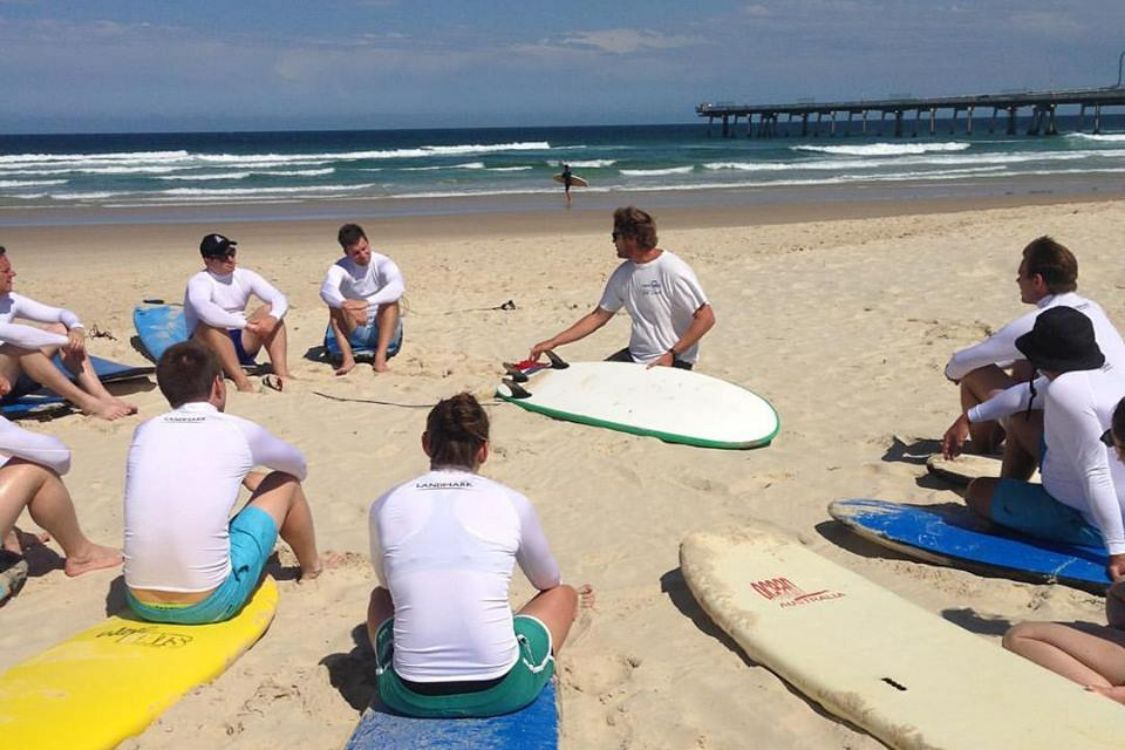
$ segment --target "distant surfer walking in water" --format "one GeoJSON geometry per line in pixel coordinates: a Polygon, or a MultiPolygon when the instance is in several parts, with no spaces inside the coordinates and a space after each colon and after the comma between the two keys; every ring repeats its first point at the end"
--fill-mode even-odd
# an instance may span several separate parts
{"type": "Polygon", "coordinates": [[[571,205],[572,200],[571,191],[573,183],[573,175],[569,164],[564,163],[561,175],[563,184],[566,203],[568,209],[571,205]]]}
{"type": "Polygon", "coordinates": [[[651,215],[635,207],[617,208],[614,214],[614,228],[611,235],[618,258],[625,260],[611,275],[598,305],[569,328],[533,346],[529,356],[535,361],[545,352],[584,338],[604,326],[622,306],[628,309],[632,322],[629,346],[608,357],[608,361],[637,362],[652,366],[670,366],[691,370],[698,358],[698,342],[715,325],[715,314],[694,272],[679,256],[657,247],[656,223],[651,215]]]}

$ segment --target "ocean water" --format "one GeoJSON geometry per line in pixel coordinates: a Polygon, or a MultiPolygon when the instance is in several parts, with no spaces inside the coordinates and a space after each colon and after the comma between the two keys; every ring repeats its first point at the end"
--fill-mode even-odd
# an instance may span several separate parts
{"type": "Polygon", "coordinates": [[[396,203],[486,197],[501,205],[506,197],[556,194],[562,189],[550,179],[567,163],[591,184],[585,193],[700,193],[722,191],[819,188],[825,186],[881,186],[893,191],[896,185],[986,186],[1020,178],[1111,180],[1125,172],[1125,116],[1103,118],[1103,134],[1077,133],[1075,118],[1059,118],[1064,134],[1053,138],[988,134],[988,121],[977,118],[974,136],[964,134],[964,119],[955,127],[939,121],[937,134],[896,138],[871,123],[868,136],[827,135],[826,125],[820,137],[746,138],[744,124],[736,138],[721,138],[718,123],[709,130],[705,122],[687,125],[370,131],[0,136],[0,223],[33,222],[37,211],[65,208],[118,210],[170,207],[305,205],[361,200],[394,214],[396,203]]]}

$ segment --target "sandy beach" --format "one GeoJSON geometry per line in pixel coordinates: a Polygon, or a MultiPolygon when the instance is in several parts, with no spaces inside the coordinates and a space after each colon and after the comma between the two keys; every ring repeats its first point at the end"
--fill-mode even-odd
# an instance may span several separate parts
{"type": "MultiPolygon", "coordinates": [[[[824,508],[834,498],[869,497],[920,503],[957,502],[955,488],[927,476],[924,461],[903,457],[902,444],[938,440],[957,414],[957,391],[941,374],[947,357],[1025,311],[1014,280],[1021,250],[1034,237],[1048,233],[1075,251],[1080,263],[1079,292],[1099,302],[1118,325],[1125,324],[1124,199],[1080,202],[1047,196],[827,206],[655,210],[662,245],[691,263],[714,306],[718,323],[702,344],[699,371],[746,386],[770,400],[781,416],[781,433],[770,447],[752,451],[707,451],[549,419],[503,404],[492,404],[493,454],[483,471],[533,499],[567,582],[594,584],[598,605],[580,620],[558,663],[564,748],[852,748],[881,748],[881,742],[837,720],[743,655],[703,614],[678,571],[678,546],[685,533],[763,519],[792,531],[814,550],[995,644],[1009,625],[1027,619],[1104,621],[1102,598],[1066,587],[1029,585],[911,561],[857,539],[830,520],[824,508]]],[[[283,571],[279,612],[266,636],[215,682],[194,690],[123,748],[342,748],[372,695],[374,665],[361,628],[374,578],[368,559],[367,507],[385,489],[427,469],[419,443],[426,406],[464,389],[489,402],[503,361],[523,358],[532,344],[562,329],[594,306],[615,264],[608,210],[378,219],[356,211],[375,248],[395,258],[407,279],[405,345],[386,375],[361,366],[344,379],[304,354],[320,344],[327,316],[317,293],[325,270],[339,255],[335,220],[201,224],[135,224],[8,228],[0,237],[18,274],[15,290],[66,307],[114,338],[90,339],[92,353],[137,364],[145,360],[130,344],[132,306],[146,297],[180,301],[187,278],[200,267],[197,245],[203,232],[220,231],[239,241],[239,263],[268,277],[289,296],[290,364],[299,380],[284,392],[230,393],[227,410],[258,422],[305,451],[311,469],[306,485],[321,548],[345,553],[343,565],[304,585],[283,571]],[[340,402],[317,394],[394,403],[340,402]]],[[[168,408],[153,383],[118,387],[140,407],[140,416],[109,424],[76,414],[23,426],[59,437],[73,450],[73,468],[66,478],[86,534],[103,543],[121,544],[125,455],[135,426],[168,408]]],[[[25,589],[0,609],[0,672],[125,606],[119,569],[68,579],[51,555],[40,554],[25,589]]],[[[629,323],[623,313],[599,333],[559,351],[571,361],[600,359],[624,345],[629,323]]],[[[528,599],[532,588],[517,572],[512,603],[528,599]]],[[[848,634],[825,632],[845,649],[848,634]]],[[[281,544],[282,565],[294,562],[281,544]]]]}

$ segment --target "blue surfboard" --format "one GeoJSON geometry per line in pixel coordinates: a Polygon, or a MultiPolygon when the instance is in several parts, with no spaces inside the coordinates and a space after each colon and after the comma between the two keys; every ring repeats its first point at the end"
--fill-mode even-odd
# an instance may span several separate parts
{"type": "MultiPolygon", "coordinates": [[[[35,389],[36,382],[28,380],[29,387],[24,391],[24,395],[0,400],[0,414],[10,419],[35,416],[41,417],[69,410],[70,406],[67,401],[50,390],[45,388],[35,389]]],[[[94,370],[102,382],[109,383],[142,378],[152,373],[155,368],[149,365],[139,366],[121,363],[90,355],[89,359],[94,370]]],[[[55,366],[73,381],[76,377],[62,363],[57,354],[53,359],[55,366]]]]}
{"type": "Polygon", "coordinates": [[[134,325],[143,348],[151,360],[157,363],[165,350],[174,344],[186,341],[188,336],[182,306],[162,304],[142,304],[135,307],[133,313],[134,325]]]}
{"type": "Polygon", "coordinates": [[[26,395],[7,401],[0,402],[0,415],[10,419],[16,419],[28,417],[42,417],[67,411],[71,408],[68,402],[61,397],[43,392],[26,395]]]}
{"type": "MultiPolygon", "coordinates": [[[[332,361],[339,362],[343,357],[333,328],[329,324],[326,328],[324,340],[325,352],[332,361]]],[[[396,333],[388,344],[387,357],[389,359],[397,354],[401,348],[403,337],[403,327],[401,317],[398,322],[396,333]]],[[[374,348],[368,347],[353,347],[353,355],[357,358],[372,358],[375,352],[374,348]]]]}
{"type": "Polygon", "coordinates": [[[851,499],[832,502],[828,508],[830,515],[864,538],[911,557],[938,564],[1040,583],[1061,583],[1103,594],[1110,584],[1106,571],[1107,553],[1106,548],[1064,544],[1036,539],[988,524],[963,506],[917,506],[870,499],[851,499]]]}
{"type": "Polygon", "coordinates": [[[515,713],[489,718],[421,719],[392,714],[378,702],[367,709],[347,745],[345,750],[386,750],[412,748],[441,748],[445,750],[555,750],[558,746],[558,719],[555,682],[552,678],[532,704],[515,713]]]}

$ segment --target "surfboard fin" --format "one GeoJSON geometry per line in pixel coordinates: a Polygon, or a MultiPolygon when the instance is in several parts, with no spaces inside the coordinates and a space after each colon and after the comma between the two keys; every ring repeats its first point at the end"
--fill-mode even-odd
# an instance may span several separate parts
{"type": "Polygon", "coordinates": [[[531,393],[520,386],[511,378],[503,378],[502,383],[510,390],[512,398],[517,399],[531,398],[531,393]]]}
{"type": "Polygon", "coordinates": [[[570,365],[551,350],[544,351],[544,353],[550,361],[552,369],[567,369],[570,365]]]}
{"type": "Polygon", "coordinates": [[[503,362],[502,366],[506,373],[517,383],[527,382],[529,378],[516,364],[508,362],[503,362]]]}

